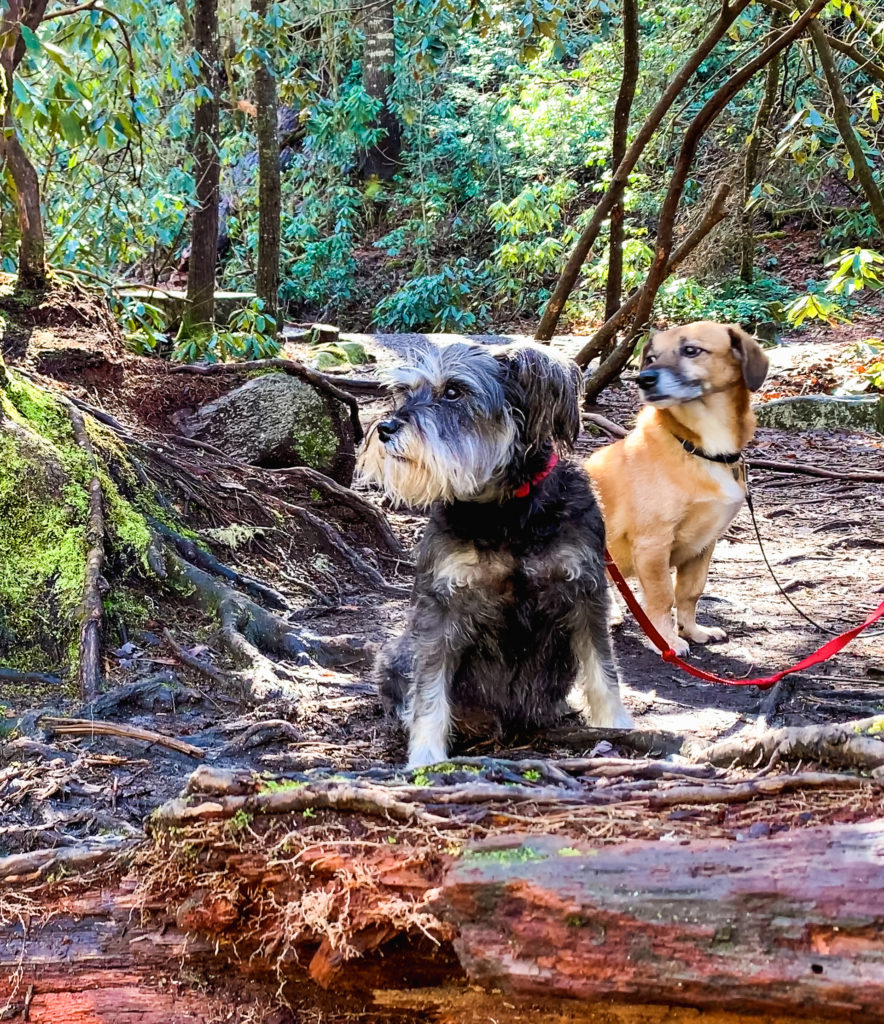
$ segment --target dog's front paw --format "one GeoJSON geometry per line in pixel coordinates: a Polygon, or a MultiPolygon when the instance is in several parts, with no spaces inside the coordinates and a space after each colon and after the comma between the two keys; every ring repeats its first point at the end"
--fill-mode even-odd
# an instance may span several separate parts
{"type": "Polygon", "coordinates": [[[682,635],[692,642],[703,644],[727,640],[727,635],[726,631],[718,627],[703,627],[695,624],[691,629],[682,628],[682,635]]]}
{"type": "Polygon", "coordinates": [[[688,641],[680,637],[676,637],[670,641],[671,648],[677,656],[682,657],[689,655],[690,651],[690,645],[688,641]]]}
{"type": "Polygon", "coordinates": [[[443,745],[428,744],[410,747],[407,768],[412,770],[440,763],[446,760],[447,753],[443,745]]]}

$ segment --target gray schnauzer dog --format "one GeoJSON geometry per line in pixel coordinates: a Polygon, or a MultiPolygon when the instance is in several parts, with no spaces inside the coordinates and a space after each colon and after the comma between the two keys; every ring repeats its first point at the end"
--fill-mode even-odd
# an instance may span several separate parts
{"type": "Polygon", "coordinates": [[[419,550],[407,632],[382,650],[376,672],[386,708],[395,709],[408,729],[410,767],[444,761],[454,725],[464,728],[478,712],[483,728],[510,729],[545,726],[557,718],[567,697],[598,726],[630,727],[633,722],[621,703],[610,637],[603,554],[605,529],[585,474],[573,463],[559,459],[557,449],[571,449],[579,431],[579,374],[575,366],[532,344],[491,348],[475,344],[455,343],[426,352],[389,376],[396,404],[391,414],[370,427],[358,462],[362,475],[379,483],[394,501],[433,508],[419,550]]]}

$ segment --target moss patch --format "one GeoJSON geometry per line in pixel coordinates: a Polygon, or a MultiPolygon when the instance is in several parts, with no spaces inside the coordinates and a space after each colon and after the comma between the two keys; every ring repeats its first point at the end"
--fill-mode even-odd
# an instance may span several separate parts
{"type": "MultiPolygon", "coordinates": [[[[89,508],[88,485],[96,466],[76,442],[67,409],[49,393],[8,371],[0,379],[0,526],[5,544],[0,566],[0,664],[19,669],[68,673],[72,678],[76,666],[78,630],[77,615],[85,578],[86,528],[89,508]]],[[[106,466],[113,465],[116,476],[125,476],[136,494],[138,486],[125,451],[110,432],[90,423],[88,427],[99,464],[98,475],[103,489],[109,565],[124,575],[133,569],[146,571],[146,554],[151,536],[144,516],[122,495],[106,466]]]]}

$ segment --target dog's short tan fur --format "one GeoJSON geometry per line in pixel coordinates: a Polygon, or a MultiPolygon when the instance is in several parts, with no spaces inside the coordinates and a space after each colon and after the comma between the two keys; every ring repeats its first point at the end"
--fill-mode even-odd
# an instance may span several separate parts
{"type": "Polygon", "coordinates": [[[701,627],[696,621],[696,604],[704,589],[714,544],[725,531],[745,499],[745,474],[741,466],[713,462],[684,450],[680,438],[711,455],[738,453],[753,436],[756,422],[750,407],[750,392],[762,387],[769,362],[757,342],[739,327],[701,321],[654,334],[642,353],[642,370],[658,370],[656,383],[642,395],[646,403],[634,429],[625,439],[598,451],[585,463],[602,505],[609,551],[623,575],[638,577],[644,596],[644,607],[651,621],[679,655],[689,652],[689,641],[700,643],[726,638],[722,629],[701,627]],[[678,632],[671,616],[675,606],[678,632]]]}

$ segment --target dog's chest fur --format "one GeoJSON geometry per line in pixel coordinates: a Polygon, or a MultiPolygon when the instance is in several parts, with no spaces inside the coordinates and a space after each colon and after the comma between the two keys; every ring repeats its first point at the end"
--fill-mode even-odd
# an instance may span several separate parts
{"type": "Polygon", "coordinates": [[[744,471],[741,465],[719,464],[690,455],[690,474],[694,485],[690,490],[693,496],[691,501],[685,505],[683,516],[677,528],[672,554],[672,565],[678,565],[687,557],[697,554],[716,541],[726,530],[738,512],[745,498],[744,471]]]}
{"type": "Polygon", "coordinates": [[[576,664],[572,644],[574,608],[586,595],[603,593],[603,524],[584,474],[565,463],[530,498],[488,503],[457,503],[435,507],[419,551],[415,615],[440,613],[459,631],[467,631],[469,641],[453,681],[452,696],[455,701],[492,708],[505,719],[543,724],[556,702],[564,699],[575,676],[576,664]]]}

